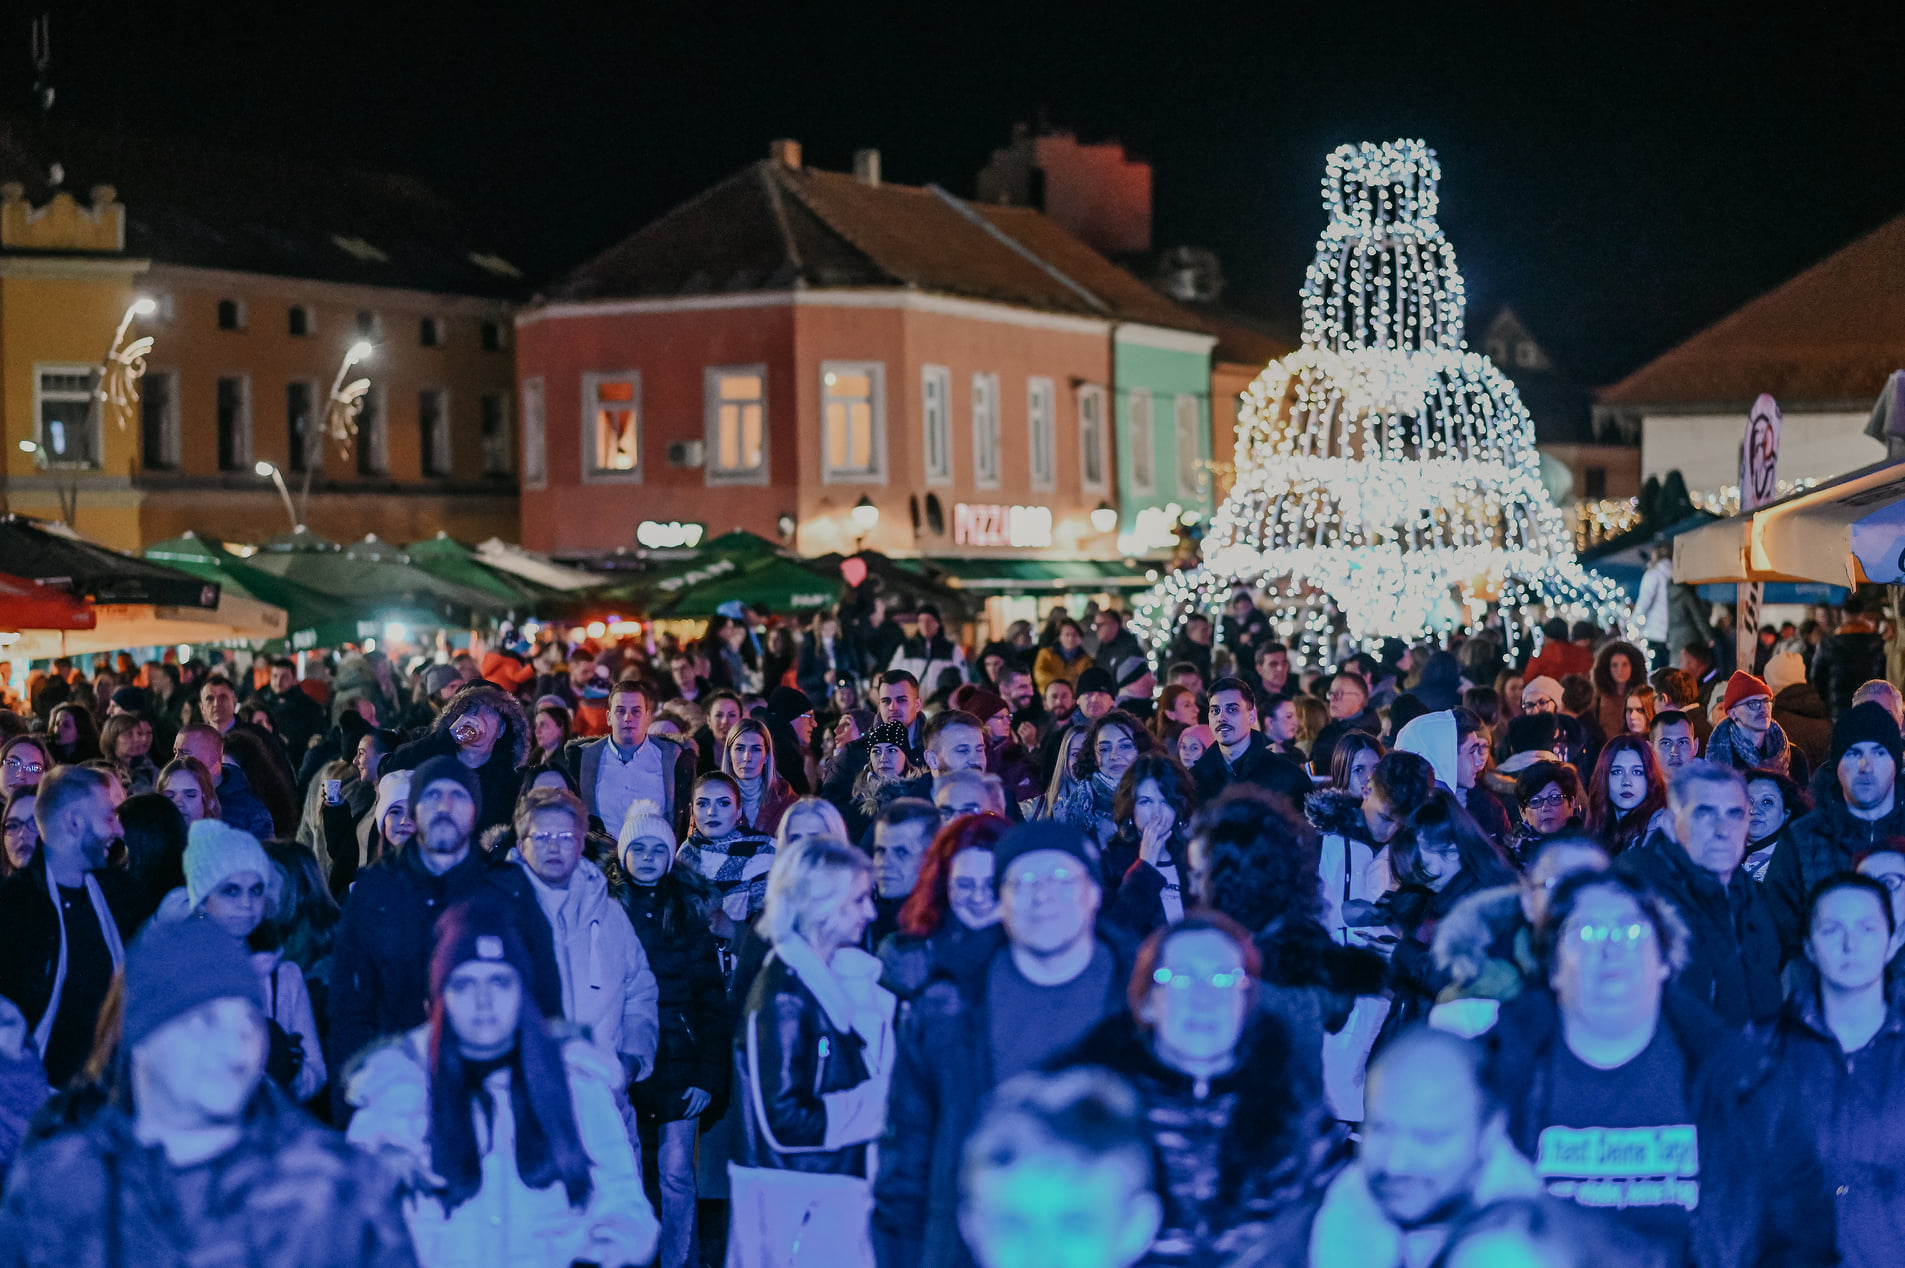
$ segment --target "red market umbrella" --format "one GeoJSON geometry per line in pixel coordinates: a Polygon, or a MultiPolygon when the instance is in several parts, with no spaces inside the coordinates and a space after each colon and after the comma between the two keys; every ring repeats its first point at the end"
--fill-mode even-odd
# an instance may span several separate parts
{"type": "Polygon", "coordinates": [[[0,630],[16,632],[27,630],[89,630],[95,627],[97,617],[85,600],[65,590],[5,573],[0,573],[0,630]]]}

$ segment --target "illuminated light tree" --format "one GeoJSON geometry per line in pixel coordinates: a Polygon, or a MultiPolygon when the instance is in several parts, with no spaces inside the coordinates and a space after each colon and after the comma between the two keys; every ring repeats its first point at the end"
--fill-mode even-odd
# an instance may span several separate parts
{"type": "Polygon", "coordinates": [[[1581,568],[1563,519],[1542,486],[1531,419],[1511,382],[1463,341],[1464,283],[1437,219],[1439,164],[1422,141],[1339,147],[1329,158],[1322,193],[1329,219],[1302,288],[1303,345],[1265,369],[1242,396],[1237,427],[1235,483],[1203,539],[1201,565],[1171,576],[1138,601],[1138,630],[1160,646],[1191,610],[1217,611],[1236,584],[1260,587],[1277,602],[1272,616],[1284,637],[1315,659],[1344,628],[1357,644],[1481,626],[1491,605],[1499,603],[1510,642],[1533,621],[1553,614],[1618,627],[1628,608],[1616,585],[1581,568]]]}

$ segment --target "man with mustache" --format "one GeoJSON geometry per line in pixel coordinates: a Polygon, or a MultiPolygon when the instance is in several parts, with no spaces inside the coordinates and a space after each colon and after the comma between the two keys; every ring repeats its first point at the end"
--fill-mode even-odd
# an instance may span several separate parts
{"type": "MultiPolygon", "coordinates": [[[[452,756],[437,756],[424,761],[412,775],[409,809],[416,827],[413,840],[361,870],[346,902],[336,936],[331,983],[331,1050],[341,1069],[370,1042],[411,1030],[425,1021],[434,923],[443,910],[463,900],[487,897],[509,910],[536,966],[532,988],[545,1017],[563,1016],[561,978],[549,925],[523,871],[508,862],[505,851],[490,853],[471,848],[482,796],[477,774],[452,756]]],[[[348,1113],[339,1093],[339,1121],[348,1113]]]]}

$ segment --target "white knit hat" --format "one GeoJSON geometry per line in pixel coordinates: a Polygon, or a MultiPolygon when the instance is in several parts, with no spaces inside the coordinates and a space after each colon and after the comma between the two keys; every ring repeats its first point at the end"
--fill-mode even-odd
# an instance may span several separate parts
{"type": "Polygon", "coordinates": [[[385,817],[390,810],[401,806],[407,809],[410,798],[412,775],[411,770],[399,770],[385,775],[378,781],[376,799],[370,821],[371,829],[381,833],[385,817]]]}
{"type": "Polygon", "coordinates": [[[618,855],[625,855],[629,846],[640,840],[661,840],[667,842],[672,852],[679,845],[672,824],[663,814],[659,804],[649,799],[638,799],[631,803],[618,837],[618,855]]]}
{"type": "Polygon", "coordinates": [[[275,907],[282,884],[280,874],[254,836],[216,819],[201,819],[191,825],[183,858],[183,866],[190,908],[196,911],[208,896],[228,877],[241,872],[254,872],[265,882],[268,905],[275,907]]]}
{"type": "Polygon", "coordinates": [[[1774,654],[1767,663],[1764,679],[1774,697],[1786,687],[1807,682],[1805,661],[1799,653],[1789,651],[1774,654]]]}

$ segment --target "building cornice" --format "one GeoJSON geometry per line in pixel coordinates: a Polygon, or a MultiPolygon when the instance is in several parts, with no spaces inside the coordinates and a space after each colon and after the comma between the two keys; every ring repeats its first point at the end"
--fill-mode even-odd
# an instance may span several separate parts
{"type": "Polygon", "coordinates": [[[95,281],[131,277],[146,273],[153,265],[147,258],[115,256],[0,255],[0,278],[95,281]]]}
{"type": "Polygon", "coordinates": [[[1183,352],[1207,357],[1218,341],[1216,336],[1138,323],[1118,323],[1114,336],[1115,342],[1167,351],[1183,352]]]}
{"type": "Polygon", "coordinates": [[[1112,330],[1112,321],[1051,313],[1016,306],[909,290],[880,288],[843,288],[787,290],[689,296],[663,299],[614,299],[547,303],[517,312],[516,323],[519,328],[550,321],[633,315],[787,307],[887,309],[957,317],[1037,329],[1102,337],[1112,330]]]}
{"type": "Polygon", "coordinates": [[[152,264],[150,275],[155,287],[170,283],[213,290],[224,289],[242,293],[309,302],[327,302],[346,307],[362,304],[403,305],[436,313],[505,318],[511,314],[514,306],[506,300],[363,283],[348,283],[184,265],[152,264]]]}

